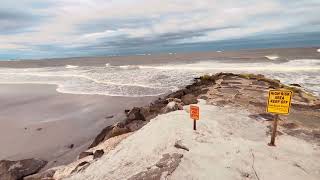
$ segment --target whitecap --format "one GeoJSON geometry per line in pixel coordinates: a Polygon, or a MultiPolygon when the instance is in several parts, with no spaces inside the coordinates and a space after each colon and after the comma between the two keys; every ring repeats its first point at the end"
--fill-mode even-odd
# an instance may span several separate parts
{"type": "Polygon", "coordinates": [[[140,66],[130,65],[123,65],[118,67],[121,69],[128,69],[126,70],[131,69],[140,69],[140,66]]]}
{"type": "Polygon", "coordinates": [[[267,59],[271,60],[275,60],[279,59],[279,56],[275,55],[269,55],[264,57],[268,58],[267,59]]]}
{"type": "Polygon", "coordinates": [[[78,67],[80,66],[72,65],[66,65],[65,68],[69,69],[73,69],[78,67]]]}

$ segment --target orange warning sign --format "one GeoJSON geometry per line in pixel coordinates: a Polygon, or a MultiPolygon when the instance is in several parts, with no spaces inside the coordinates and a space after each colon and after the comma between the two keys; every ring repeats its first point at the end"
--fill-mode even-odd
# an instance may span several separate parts
{"type": "Polygon", "coordinates": [[[199,107],[197,106],[191,105],[190,108],[190,118],[194,120],[199,120],[199,107]]]}

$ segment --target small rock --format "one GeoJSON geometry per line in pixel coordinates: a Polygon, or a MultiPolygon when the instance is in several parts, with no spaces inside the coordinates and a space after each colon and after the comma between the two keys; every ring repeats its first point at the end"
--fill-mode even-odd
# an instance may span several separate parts
{"type": "Polygon", "coordinates": [[[71,149],[74,147],[74,144],[71,144],[67,147],[71,149]]]}
{"type": "Polygon", "coordinates": [[[42,130],[42,128],[38,128],[35,130],[40,131],[42,130]]]}
{"type": "Polygon", "coordinates": [[[241,175],[242,177],[249,178],[250,176],[250,174],[246,172],[242,172],[241,175]]]}
{"type": "Polygon", "coordinates": [[[179,140],[175,142],[174,147],[181,149],[183,149],[187,151],[189,151],[189,148],[188,148],[182,144],[181,140],[179,140]]]}
{"type": "Polygon", "coordinates": [[[294,84],[290,84],[290,86],[301,87],[303,87],[299,84],[293,83],[294,84]]]}
{"type": "Polygon", "coordinates": [[[96,150],[93,155],[93,159],[95,159],[99,158],[103,156],[104,152],[103,150],[96,150]]]}
{"type": "Polygon", "coordinates": [[[109,115],[111,116],[107,116],[104,118],[109,119],[110,119],[114,117],[113,115],[109,115]]]}

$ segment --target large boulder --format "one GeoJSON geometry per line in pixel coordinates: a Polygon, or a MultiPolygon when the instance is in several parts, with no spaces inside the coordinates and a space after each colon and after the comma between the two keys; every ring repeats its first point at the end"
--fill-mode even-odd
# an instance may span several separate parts
{"type": "Polygon", "coordinates": [[[143,114],[143,110],[142,112],[141,108],[135,107],[129,112],[128,111],[127,118],[127,123],[128,123],[135,120],[141,120],[145,121],[146,119],[144,115],[143,114]]]}
{"type": "Polygon", "coordinates": [[[47,164],[47,162],[39,159],[26,159],[22,160],[15,161],[5,160],[1,160],[0,163],[0,179],[3,180],[13,180],[22,179],[22,178],[36,173],[47,164]]]}
{"type": "Polygon", "coordinates": [[[169,103],[165,106],[167,107],[164,107],[162,111],[163,113],[167,113],[173,111],[179,110],[183,110],[183,104],[180,99],[175,99],[177,98],[172,99],[168,98],[170,99],[167,99],[169,103]]]}
{"type": "Polygon", "coordinates": [[[184,96],[183,95],[182,99],[181,99],[185,106],[186,105],[193,104],[197,104],[198,102],[197,98],[193,95],[192,94],[188,94],[184,96]]]}
{"type": "Polygon", "coordinates": [[[131,132],[129,131],[131,130],[122,123],[117,123],[113,128],[109,134],[108,133],[106,137],[105,138],[105,139],[109,139],[109,138],[117,136],[131,132]]]}
{"type": "Polygon", "coordinates": [[[96,146],[102,142],[103,142],[107,134],[110,133],[111,130],[112,132],[113,126],[108,126],[106,127],[97,135],[92,143],[89,147],[88,149],[89,149],[96,146]]]}
{"type": "Polygon", "coordinates": [[[112,137],[113,137],[128,133],[129,132],[131,132],[129,128],[126,126],[127,122],[120,122],[112,126],[108,126],[101,131],[96,137],[92,143],[89,147],[88,149],[89,149],[96,146],[102,142],[112,137]]]}
{"type": "Polygon", "coordinates": [[[172,93],[167,96],[169,98],[176,98],[181,99],[181,97],[185,94],[184,90],[179,90],[177,91],[172,93]]]}

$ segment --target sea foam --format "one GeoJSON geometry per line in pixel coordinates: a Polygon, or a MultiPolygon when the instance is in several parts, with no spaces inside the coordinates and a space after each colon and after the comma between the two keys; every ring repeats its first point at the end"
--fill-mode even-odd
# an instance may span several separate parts
{"type": "Polygon", "coordinates": [[[0,83],[25,83],[54,84],[58,85],[58,91],[62,93],[83,94],[96,94],[114,96],[128,96],[132,97],[149,96],[155,96],[167,93],[171,91],[176,90],[193,82],[193,78],[206,74],[222,72],[245,73],[260,73],[272,78],[276,78],[287,84],[296,83],[300,84],[316,94],[320,94],[320,87],[317,85],[320,84],[320,60],[314,59],[299,59],[283,62],[274,63],[273,61],[243,63],[218,60],[202,61],[194,63],[185,64],[180,63],[148,65],[134,65],[112,66],[106,63],[105,67],[80,66],[68,65],[64,67],[30,68],[21,69],[9,68],[0,68],[0,83]]]}
{"type": "Polygon", "coordinates": [[[271,60],[275,60],[279,59],[279,56],[275,55],[269,55],[264,57],[268,58],[267,59],[271,60]]]}
{"type": "Polygon", "coordinates": [[[80,66],[72,65],[66,65],[65,68],[70,69],[78,68],[80,66]]]}

